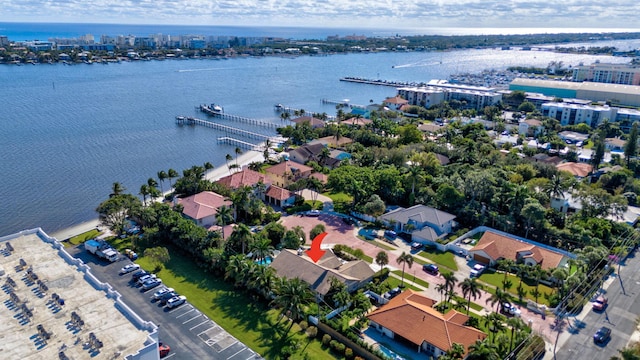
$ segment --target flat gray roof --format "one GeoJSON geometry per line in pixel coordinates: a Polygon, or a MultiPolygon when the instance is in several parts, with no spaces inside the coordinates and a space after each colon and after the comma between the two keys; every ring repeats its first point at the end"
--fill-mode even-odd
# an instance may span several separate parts
{"type": "Polygon", "coordinates": [[[0,238],[0,268],[5,272],[0,277],[0,302],[5,305],[0,312],[0,352],[5,359],[58,359],[58,353],[62,350],[69,359],[107,358],[152,359],[159,357],[157,346],[157,327],[152,323],[143,321],[120,300],[120,295],[107,284],[101,283],[91,274],[88,267],[79,260],[71,257],[57,240],[49,237],[40,229],[36,229],[0,238]],[[91,333],[102,344],[101,348],[87,346],[91,338],[91,333]],[[64,300],[64,306],[52,299],[54,293],[64,300]],[[38,329],[39,325],[50,335],[48,341],[38,329]],[[74,325],[72,312],[78,316],[74,325]],[[35,281],[29,273],[38,276],[35,281]],[[11,287],[9,277],[15,285],[11,287]],[[9,251],[8,242],[13,251],[9,251]]]}

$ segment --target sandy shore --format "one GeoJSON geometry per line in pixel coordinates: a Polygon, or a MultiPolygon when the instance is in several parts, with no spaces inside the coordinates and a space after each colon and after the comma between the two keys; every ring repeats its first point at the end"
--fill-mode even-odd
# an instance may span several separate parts
{"type": "MultiPolygon", "coordinates": [[[[49,235],[55,238],[62,241],[74,236],[94,229],[100,225],[99,220],[96,218],[55,232],[49,235]]],[[[253,162],[263,162],[264,160],[263,152],[259,150],[243,150],[246,151],[237,158],[237,163],[241,168],[248,165],[253,162]]],[[[223,177],[230,175],[230,173],[226,163],[222,163],[222,164],[206,173],[205,178],[211,181],[215,181],[223,177]]],[[[236,164],[235,157],[230,163],[236,164]]],[[[230,172],[239,171],[233,169],[230,172]]],[[[164,193],[168,194],[169,192],[164,193]]]]}

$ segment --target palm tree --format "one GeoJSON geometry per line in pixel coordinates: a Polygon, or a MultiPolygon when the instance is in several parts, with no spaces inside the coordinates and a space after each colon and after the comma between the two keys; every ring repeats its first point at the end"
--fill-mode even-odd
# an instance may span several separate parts
{"type": "Polygon", "coordinates": [[[377,264],[381,266],[381,271],[384,267],[384,266],[388,264],[389,262],[388,254],[384,251],[380,251],[376,256],[375,260],[376,264],[377,264]]]}
{"type": "Polygon", "coordinates": [[[245,254],[245,250],[248,244],[252,239],[252,234],[250,229],[245,224],[239,223],[234,230],[230,236],[229,241],[236,243],[240,243],[242,250],[242,254],[245,254]]]}
{"type": "Polygon", "coordinates": [[[498,355],[497,348],[494,344],[481,340],[476,340],[476,342],[468,347],[469,352],[466,360],[500,360],[500,356],[498,355]]]}
{"type": "Polygon", "coordinates": [[[520,332],[521,330],[525,329],[527,325],[524,322],[521,318],[517,317],[512,317],[508,319],[507,320],[507,325],[510,327],[511,331],[510,343],[509,348],[509,353],[513,348],[513,343],[515,335],[516,332],[520,332]]]}
{"type": "Polygon", "coordinates": [[[258,261],[263,261],[268,258],[273,256],[274,250],[273,246],[271,246],[271,241],[267,238],[262,237],[254,242],[250,249],[251,253],[251,258],[258,261]]]}
{"type": "Polygon", "coordinates": [[[114,182],[111,187],[112,191],[110,195],[110,197],[121,195],[126,189],[125,188],[120,182],[114,182]]]}
{"type": "Polygon", "coordinates": [[[222,237],[224,240],[225,236],[224,231],[224,227],[233,221],[233,210],[229,207],[225,205],[222,205],[217,209],[216,214],[216,219],[217,223],[221,226],[222,230],[222,237]]]}
{"type": "Polygon", "coordinates": [[[453,272],[444,272],[441,274],[445,281],[445,286],[448,297],[447,297],[446,301],[449,302],[451,301],[451,295],[455,294],[454,290],[455,286],[458,281],[458,280],[453,272]]]}
{"type": "Polygon", "coordinates": [[[236,147],[234,151],[236,156],[235,161],[236,161],[236,165],[239,167],[238,163],[238,159],[239,155],[241,155],[243,152],[241,148],[240,147],[236,147]]]}
{"type": "Polygon", "coordinates": [[[275,275],[275,271],[273,268],[266,266],[259,266],[254,273],[252,278],[248,285],[260,294],[266,299],[267,299],[274,286],[275,275]]]}
{"type": "Polygon", "coordinates": [[[411,268],[413,264],[414,260],[413,256],[410,254],[406,254],[408,253],[404,252],[397,258],[396,262],[403,265],[402,272],[402,279],[400,287],[404,287],[404,283],[405,265],[408,265],[410,269],[411,268]]]}
{"type": "Polygon", "coordinates": [[[291,279],[285,279],[280,284],[277,290],[277,295],[274,301],[276,305],[282,308],[281,317],[288,313],[290,318],[293,320],[290,325],[285,334],[288,333],[294,322],[296,320],[300,318],[304,315],[304,309],[313,301],[314,295],[310,289],[308,284],[298,278],[291,279]]]}
{"type": "Polygon", "coordinates": [[[158,180],[159,178],[159,182],[161,189],[161,191],[164,195],[163,184],[163,183],[168,177],[167,173],[163,170],[162,170],[157,173],[158,180]]]}
{"type": "Polygon", "coordinates": [[[269,161],[269,151],[272,145],[273,145],[271,140],[268,138],[267,138],[264,143],[264,149],[263,153],[264,161],[267,162],[269,161]]]}
{"type": "Polygon", "coordinates": [[[474,300],[481,294],[481,290],[482,286],[477,282],[476,278],[465,278],[459,285],[463,293],[463,297],[468,299],[467,310],[467,315],[469,315],[471,298],[472,296],[474,300]]]}
{"type": "Polygon", "coordinates": [[[438,284],[437,284],[435,288],[440,294],[441,296],[441,302],[443,302],[444,293],[447,291],[446,284],[442,283],[438,284]]]}
{"type": "Polygon", "coordinates": [[[171,168],[167,171],[167,175],[170,183],[170,187],[173,188],[173,185],[171,179],[179,177],[179,173],[175,170],[171,168]]]}
{"type": "Polygon", "coordinates": [[[483,322],[489,331],[494,334],[494,341],[495,339],[495,335],[501,331],[505,328],[504,322],[506,319],[504,315],[494,312],[488,313],[483,316],[483,322]]]}
{"type": "Polygon", "coordinates": [[[230,175],[231,173],[231,166],[229,165],[229,161],[232,161],[233,159],[232,155],[230,154],[226,154],[225,159],[227,166],[229,170],[230,175]]]}
{"type": "Polygon", "coordinates": [[[486,300],[486,303],[491,303],[491,306],[496,305],[496,312],[499,312],[499,306],[503,303],[510,302],[512,296],[508,293],[499,288],[496,288],[495,291],[496,292],[491,295],[491,297],[486,300]]]}
{"type": "Polygon", "coordinates": [[[225,269],[225,276],[224,276],[226,280],[233,279],[237,287],[240,283],[240,279],[242,274],[246,270],[247,266],[246,259],[243,255],[233,255],[229,260],[227,265],[225,269]]]}
{"type": "Polygon", "coordinates": [[[143,196],[143,205],[146,205],[146,196],[150,194],[150,190],[148,185],[146,184],[142,184],[144,185],[141,185],[139,194],[143,196]]]}
{"type": "Polygon", "coordinates": [[[498,267],[498,268],[504,272],[504,277],[502,282],[503,284],[503,289],[506,290],[504,285],[506,284],[508,275],[513,266],[515,266],[515,261],[511,259],[501,259],[497,261],[498,267]]]}
{"type": "MultiPolygon", "coordinates": [[[[464,357],[465,351],[464,346],[461,344],[457,343],[453,343],[450,349],[449,349],[445,352],[445,356],[447,356],[452,360],[461,359],[464,357]]],[[[443,360],[443,356],[438,359],[443,360]]]]}
{"type": "Polygon", "coordinates": [[[282,120],[289,120],[291,116],[289,112],[285,111],[281,113],[280,116],[282,120]]]}

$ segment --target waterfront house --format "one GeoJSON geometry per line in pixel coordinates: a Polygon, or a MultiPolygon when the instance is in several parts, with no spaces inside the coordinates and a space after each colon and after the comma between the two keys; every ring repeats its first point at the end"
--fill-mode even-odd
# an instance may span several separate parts
{"type": "Polygon", "coordinates": [[[207,227],[207,228],[217,224],[216,214],[219,207],[224,206],[232,207],[232,202],[228,200],[223,196],[214,192],[209,191],[205,191],[183,198],[178,198],[177,203],[183,206],[183,216],[192,220],[199,226],[207,227]]]}
{"type": "Polygon", "coordinates": [[[483,340],[488,336],[478,329],[464,325],[469,317],[455,310],[450,310],[446,314],[442,314],[433,308],[437,301],[408,289],[378,309],[367,315],[371,328],[375,329],[390,338],[432,358],[438,358],[451,349],[454,343],[461,344],[465,350],[477,340],[483,340]]]}
{"type": "Polygon", "coordinates": [[[340,122],[340,124],[342,124],[347,125],[355,127],[362,127],[372,123],[372,120],[367,119],[363,118],[353,117],[351,118],[340,122]]]}
{"type": "Polygon", "coordinates": [[[565,171],[570,173],[574,176],[579,179],[583,178],[589,175],[593,170],[592,165],[585,163],[566,162],[556,165],[556,168],[560,171],[565,171]]]}
{"type": "Polygon", "coordinates": [[[328,250],[316,263],[301,250],[297,251],[286,249],[275,257],[270,265],[276,272],[277,277],[298,278],[307,283],[314,292],[321,298],[329,292],[330,286],[331,278],[335,278],[342,283],[346,285],[347,291],[353,292],[367,284],[373,278],[374,272],[368,264],[362,260],[344,262],[334,254],[331,250],[328,250]]]}
{"type": "Polygon", "coordinates": [[[260,183],[264,184],[268,184],[269,182],[265,174],[260,173],[247,168],[242,169],[242,170],[221,178],[215,182],[226,187],[230,189],[236,189],[247,186],[251,187],[255,187],[260,183]]]}
{"type": "Polygon", "coordinates": [[[455,225],[455,220],[456,216],[434,208],[419,204],[408,208],[399,207],[380,216],[378,219],[398,232],[412,233],[412,241],[423,242],[434,241],[450,233],[455,225]]]}
{"type": "Polygon", "coordinates": [[[553,269],[566,265],[570,257],[565,253],[558,249],[553,248],[549,246],[543,246],[533,242],[507,234],[495,231],[486,231],[474,247],[467,252],[476,261],[491,266],[496,266],[498,260],[503,259],[508,259],[531,266],[539,265],[543,269],[553,269]]]}
{"type": "Polygon", "coordinates": [[[309,177],[313,170],[311,167],[288,160],[269,167],[265,169],[266,176],[272,184],[282,187],[286,187],[300,179],[309,177]]]}
{"type": "Polygon", "coordinates": [[[403,106],[409,104],[409,101],[405,99],[398,95],[394,97],[386,98],[383,102],[383,104],[391,110],[397,111],[401,109],[402,107],[403,106]]]}
{"type": "Polygon", "coordinates": [[[309,123],[309,124],[313,129],[326,127],[325,126],[325,122],[322,120],[314,117],[308,116],[303,116],[290,120],[296,124],[309,123]]]}
{"type": "Polygon", "coordinates": [[[328,136],[316,139],[309,142],[309,144],[321,144],[327,147],[338,148],[342,148],[346,145],[353,143],[353,140],[347,137],[328,136]]]}

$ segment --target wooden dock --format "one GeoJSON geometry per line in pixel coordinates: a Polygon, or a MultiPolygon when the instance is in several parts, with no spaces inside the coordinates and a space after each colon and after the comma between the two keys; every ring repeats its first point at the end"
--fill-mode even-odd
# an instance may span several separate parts
{"type": "Polygon", "coordinates": [[[220,143],[230,145],[244,149],[254,150],[258,150],[261,146],[259,144],[255,144],[244,141],[231,137],[220,137],[216,140],[220,143]]]}
{"type": "MultiPolygon", "coordinates": [[[[293,114],[298,113],[302,110],[290,107],[285,106],[281,104],[277,104],[274,106],[274,110],[279,113],[286,113],[293,114]]],[[[305,112],[299,116],[306,116],[313,117],[318,114],[312,112],[304,111],[305,112]]],[[[337,119],[336,116],[328,115],[326,117],[327,122],[328,121],[333,121],[337,119]]]]}
{"type": "Polygon", "coordinates": [[[178,116],[176,118],[176,123],[179,125],[198,125],[207,127],[223,131],[227,133],[239,135],[248,138],[252,139],[256,139],[260,141],[264,141],[273,137],[273,135],[266,135],[253,132],[234,127],[216,123],[211,121],[196,118],[192,117],[178,116]]]}
{"type": "Polygon", "coordinates": [[[208,109],[208,107],[201,105],[199,108],[200,110],[210,116],[233,121],[254,125],[262,127],[271,128],[275,129],[282,126],[278,124],[271,122],[264,121],[256,119],[229,114],[222,112],[215,112],[208,109]]]}

